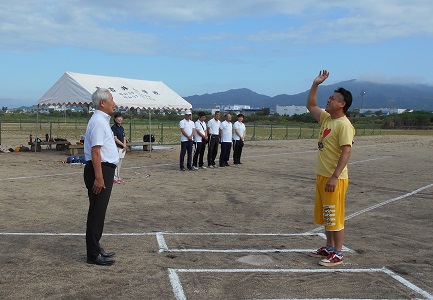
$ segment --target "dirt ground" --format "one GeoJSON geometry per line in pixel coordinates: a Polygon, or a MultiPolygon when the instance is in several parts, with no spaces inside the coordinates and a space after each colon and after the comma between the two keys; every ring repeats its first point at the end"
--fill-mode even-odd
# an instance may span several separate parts
{"type": "Polygon", "coordinates": [[[318,266],[318,259],[308,256],[307,251],[324,245],[323,230],[313,222],[316,146],[316,140],[295,140],[246,142],[241,165],[190,172],[178,171],[179,147],[149,152],[134,150],[126,155],[121,173],[125,183],[114,186],[107,214],[102,244],[107,251],[116,251],[116,264],[107,268],[86,263],[84,235],[88,201],[83,181],[83,166],[58,162],[67,156],[64,151],[44,149],[39,153],[20,152],[0,154],[0,185],[1,189],[0,232],[0,299],[299,299],[354,299],[433,299],[433,265],[432,260],[433,220],[433,178],[433,136],[366,136],[356,138],[349,167],[350,181],[347,199],[345,253],[345,263],[334,269],[318,266]]]}

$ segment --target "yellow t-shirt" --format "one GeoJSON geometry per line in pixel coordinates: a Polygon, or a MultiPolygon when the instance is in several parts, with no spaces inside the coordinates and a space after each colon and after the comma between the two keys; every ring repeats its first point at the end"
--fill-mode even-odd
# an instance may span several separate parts
{"type": "MultiPolygon", "coordinates": [[[[329,113],[322,111],[320,118],[320,122],[321,126],[319,136],[318,147],[317,174],[327,177],[331,177],[338,163],[341,153],[341,146],[348,145],[352,146],[355,130],[348,118],[344,116],[337,119],[332,119],[329,113]]],[[[339,179],[348,179],[348,170],[346,165],[339,177],[339,179]]]]}

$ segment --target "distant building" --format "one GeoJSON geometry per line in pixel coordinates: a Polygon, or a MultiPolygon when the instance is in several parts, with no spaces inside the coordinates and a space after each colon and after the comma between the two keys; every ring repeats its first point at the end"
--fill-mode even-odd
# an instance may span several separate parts
{"type": "Polygon", "coordinates": [[[287,106],[278,105],[276,106],[276,110],[275,112],[280,115],[288,115],[286,116],[301,115],[307,113],[308,111],[306,107],[307,106],[293,106],[295,105],[287,106]]]}
{"type": "Polygon", "coordinates": [[[244,112],[250,112],[250,114],[254,113],[260,110],[260,109],[256,108],[258,109],[251,108],[251,106],[249,105],[241,105],[235,104],[233,105],[216,105],[215,108],[212,108],[212,114],[216,113],[214,112],[216,111],[220,111],[222,115],[223,114],[228,112],[232,112],[236,114],[243,113],[244,115],[248,115],[244,112]],[[253,112],[252,112],[249,111],[255,111],[253,112]]]}
{"type": "Polygon", "coordinates": [[[249,105],[241,105],[236,104],[232,105],[218,105],[214,108],[222,112],[235,111],[239,111],[243,109],[251,109],[251,106],[249,105]]]}
{"type": "Polygon", "coordinates": [[[252,108],[248,109],[243,109],[239,112],[237,114],[241,113],[245,116],[247,116],[255,114],[260,111],[262,111],[262,109],[260,108],[252,108]]]}
{"type": "Polygon", "coordinates": [[[360,113],[366,115],[366,116],[377,115],[380,111],[380,115],[403,114],[401,113],[408,112],[412,112],[412,110],[403,109],[395,108],[363,108],[359,110],[360,113]]]}

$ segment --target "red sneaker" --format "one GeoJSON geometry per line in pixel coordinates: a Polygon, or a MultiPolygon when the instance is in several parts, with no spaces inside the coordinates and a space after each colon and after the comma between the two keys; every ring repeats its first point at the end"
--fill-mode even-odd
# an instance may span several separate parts
{"type": "Polygon", "coordinates": [[[311,256],[316,257],[325,257],[329,256],[330,252],[325,248],[327,247],[322,247],[310,253],[311,256]]]}
{"type": "Polygon", "coordinates": [[[343,260],[343,255],[338,255],[333,252],[331,252],[327,257],[319,261],[319,264],[326,267],[338,265],[342,264],[344,259],[343,260]]]}

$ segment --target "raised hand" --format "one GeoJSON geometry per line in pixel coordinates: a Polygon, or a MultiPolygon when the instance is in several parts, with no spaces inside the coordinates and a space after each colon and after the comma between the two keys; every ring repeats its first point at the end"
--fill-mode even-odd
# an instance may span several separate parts
{"type": "Polygon", "coordinates": [[[322,70],[318,73],[320,74],[314,79],[314,83],[316,84],[320,84],[326,80],[329,76],[329,72],[326,70],[322,70]]]}

